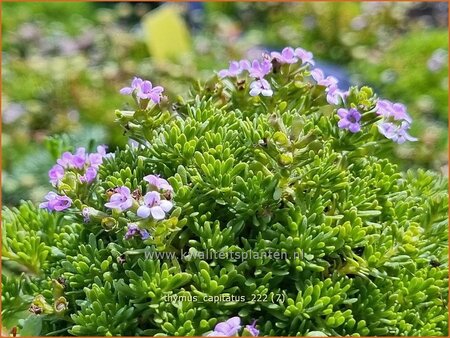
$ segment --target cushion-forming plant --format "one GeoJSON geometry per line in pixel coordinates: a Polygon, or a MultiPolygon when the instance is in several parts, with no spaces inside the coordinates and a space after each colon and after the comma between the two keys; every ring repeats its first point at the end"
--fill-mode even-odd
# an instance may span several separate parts
{"type": "Polygon", "coordinates": [[[255,60],[234,61],[205,83],[195,83],[189,97],[171,103],[164,95],[164,88],[137,77],[119,93],[131,96],[136,109],[116,111],[117,120],[131,140],[128,147],[110,153],[105,146],[62,153],[48,174],[53,187],[38,207],[26,201],[14,209],[3,208],[2,258],[3,262],[2,297],[3,326],[22,335],[207,335],[211,336],[362,335],[448,335],[447,309],[448,277],[447,180],[434,172],[420,170],[401,172],[386,157],[397,143],[417,141],[409,132],[412,121],[404,105],[377,98],[369,87],[341,90],[336,79],[317,69],[311,52],[288,47],[255,60]]]}

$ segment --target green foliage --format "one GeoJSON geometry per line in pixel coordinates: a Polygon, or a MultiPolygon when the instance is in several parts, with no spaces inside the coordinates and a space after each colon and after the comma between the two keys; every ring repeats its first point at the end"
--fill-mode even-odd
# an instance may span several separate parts
{"type": "MultiPolygon", "coordinates": [[[[2,113],[4,126],[2,135],[4,180],[2,187],[3,205],[17,206],[22,198],[37,202],[46,191],[44,167],[50,167],[50,160],[45,151],[44,138],[59,133],[82,134],[83,138],[76,143],[86,146],[93,134],[102,133],[97,141],[114,146],[124,146],[124,139],[119,129],[113,123],[114,115],[109,113],[115,109],[128,107],[117,94],[118,88],[136,74],[150,74],[153,82],[163,82],[166,86],[165,94],[170,98],[186,93],[192,81],[205,78],[206,70],[217,69],[224,59],[239,59],[256,49],[265,48],[269,50],[285,44],[302,46],[313,51],[320,60],[335,63],[365,75],[366,60],[375,61],[394,58],[401,66],[398,71],[401,93],[395,93],[397,88],[381,82],[377,78],[385,69],[370,74],[368,79],[385,97],[396,98],[410,105],[412,115],[417,119],[425,112],[427,117],[422,121],[429,127],[423,135],[422,128],[414,126],[414,132],[422,134],[421,145],[400,147],[393,159],[407,167],[418,166],[438,169],[445,163],[447,144],[444,121],[434,121],[435,116],[446,117],[446,91],[441,81],[423,81],[420,75],[411,80],[409,74],[422,74],[424,69],[421,58],[430,50],[421,46],[443,47],[447,41],[430,30],[424,16],[409,21],[408,11],[420,3],[386,3],[381,4],[359,3],[239,3],[205,4],[202,29],[193,29],[193,54],[184,56],[179,64],[152,62],[139,30],[140,20],[156,3],[129,4],[87,3],[72,4],[56,3],[3,3],[3,32],[2,49],[5,53],[2,79],[4,83],[2,113]],[[396,43],[404,34],[421,36],[413,43],[396,43]],[[423,83],[429,96],[423,94],[423,90],[416,95],[423,83]],[[82,133],[92,126],[98,131],[82,133]],[[391,43],[399,47],[390,47],[391,43]]],[[[196,22],[199,18],[185,14],[196,22]]],[[[439,19],[441,13],[432,13],[439,19]]]]}
{"type": "Polygon", "coordinates": [[[11,263],[13,267],[17,265],[26,271],[35,274],[40,274],[48,262],[48,256],[51,251],[50,245],[53,241],[58,220],[55,215],[49,214],[37,208],[30,203],[24,203],[17,209],[10,210],[5,208],[3,212],[6,221],[3,222],[2,251],[2,258],[7,264],[11,263]]]}
{"type": "Polygon", "coordinates": [[[31,291],[27,289],[28,280],[23,276],[7,276],[5,272],[2,275],[2,310],[3,326],[9,328],[13,327],[22,317],[26,315],[26,312],[33,298],[29,293],[31,291]]]}
{"type": "Polygon", "coordinates": [[[72,317],[75,324],[70,331],[73,335],[96,335],[103,336],[126,335],[132,335],[136,327],[137,318],[135,316],[133,307],[126,305],[126,302],[120,300],[119,295],[111,289],[111,285],[107,281],[103,287],[98,279],[98,284],[94,284],[91,289],[85,288],[86,300],[77,302],[82,309],[72,317]]]}
{"type": "Polygon", "coordinates": [[[50,21],[54,23],[64,24],[70,29],[70,25],[76,21],[71,18],[92,18],[93,11],[93,4],[85,3],[76,4],[60,3],[54,3],[46,5],[39,3],[22,4],[14,3],[2,3],[3,19],[3,27],[16,27],[20,24],[27,21],[32,17],[35,21],[50,21]],[[10,15],[13,13],[14,11],[14,15],[10,15]]]}

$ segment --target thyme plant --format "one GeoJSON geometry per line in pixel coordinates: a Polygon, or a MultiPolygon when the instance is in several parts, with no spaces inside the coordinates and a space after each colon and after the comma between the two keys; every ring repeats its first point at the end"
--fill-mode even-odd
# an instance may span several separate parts
{"type": "Polygon", "coordinates": [[[402,172],[386,157],[397,144],[417,140],[408,131],[413,122],[403,105],[378,98],[369,87],[340,89],[337,80],[317,69],[311,52],[288,47],[255,60],[233,61],[205,83],[195,83],[189,96],[170,103],[161,87],[139,78],[119,91],[131,99],[133,110],[116,110],[117,121],[131,140],[128,147],[111,151],[102,145],[94,149],[79,148],[62,154],[48,173],[53,187],[39,206],[24,201],[18,208],[3,208],[3,244],[2,315],[5,329],[17,328],[20,335],[171,335],[247,336],[344,335],[448,335],[447,180],[433,172],[421,170],[402,172]]]}

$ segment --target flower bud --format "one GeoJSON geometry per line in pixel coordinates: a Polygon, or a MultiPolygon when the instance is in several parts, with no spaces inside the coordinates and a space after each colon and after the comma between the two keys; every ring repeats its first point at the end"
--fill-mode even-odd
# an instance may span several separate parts
{"type": "Polygon", "coordinates": [[[60,280],[52,279],[53,291],[54,298],[57,298],[62,296],[64,292],[65,287],[66,286],[59,281],[60,280]]]}
{"type": "Polygon", "coordinates": [[[278,107],[281,112],[285,111],[285,110],[287,107],[287,102],[285,101],[283,101],[279,103],[278,107]]]}
{"type": "Polygon", "coordinates": [[[118,225],[118,224],[117,220],[112,217],[106,217],[102,219],[101,224],[104,229],[109,232],[114,230],[117,229],[118,225]]]}
{"type": "Polygon", "coordinates": [[[86,206],[82,209],[82,213],[84,220],[86,223],[91,222],[100,222],[106,217],[109,215],[101,211],[95,209],[91,207],[86,206]]]}
{"type": "Polygon", "coordinates": [[[278,131],[282,131],[283,130],[282,126],[282,122],[280,118],[274,113],[275,114],[271,114],[269,118],[269,123],[274,129],[278,131]]]}
{"type": "Polygon", "coordinates": [[[76,174],[73,172],[66,172],[66,173],[63,179],[62,178],[60,182],[58,185],[57,190],[59,194],[74,198],[78,189],[78,185],[79,181],[76,174]]]}
{"type": "Polygon", "coordinates": [[[276,144],[284,147],[288,146],[290,142],[289,141],[288,137],[283,133],[279,131],[277,131],[273,136],[273,138],[276,144]]]}
{"type": "Polygon", "coordinates": [[[116,110],[115,113],[118,118],[122,121],[122,120],[126,121],[130,121],[134,119],[134,116],[135,112],[133,111],[126,111],[116,110]]]}
{"type": "Polygon", "coordinates": [[[62,314],[66,311],[68,307],[68,303],[66,299],[64,297],[60,297],[55,301],[54,306],[54,310],[56,314],[62,314]]]}
{"type": "Polygon", "coordinates": [[[50,306],[42,295],[37,295],[33,300],[33,301],[29,309],[30,312],[37,314],[50,314],[54,312],[52,307],[50,306]]]}
{"type": "Polygon", "coordinates": [[[292,164],[293,161],[293,157],[291,153],[284,153],[286,154],[281,154],[279,157],[279,163],[284,166],[286,166],[292,164]]]}

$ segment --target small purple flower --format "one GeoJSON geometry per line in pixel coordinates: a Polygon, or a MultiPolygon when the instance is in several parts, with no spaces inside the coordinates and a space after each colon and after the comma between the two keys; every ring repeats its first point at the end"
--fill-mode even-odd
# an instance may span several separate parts
{"type": "Polygon", "coordinates": [[[236,316],[231,318],[224,322],[219,323],[215,326],[214,331],[208,334],[207,336],[234,336],[240,330],[241,326],[241,320],[240,318],[236,316]]]}
{"type": "Polygon", "coordinates": [[[100,145],[97,147],[97,151],[96,153],[92,153],[88,155],[88,159],[90,166],[91,166],[97,169],[103,162],[103,158],[106,157],[107,153],[106,155],[107,146],[105,145],[100,145]]]}
{"type": "Polygon", "coordinates": [[[311,71],[311,75],[318,85],[326,87],[325,91],[327,95],[326,94],[327,103],[337,105],[342,98],[343,101],[345,97],[348,96],[348,92],[343,92],[339,89],[337,85],[338,81],[335,77],[331,76],[327,76],[326,79],[323,72],[320,68],[316,68],[311,71]]]}
{"type": "Polygon", "coordinates": [[[235,77],[241,74],[242,70],[243,70],[240,64],[240,62],[236,61],[231,61],[228,69],[224,69],[218,72],[218,74],[220,78],[231,77],[235,77]]]}
{"type": "Polygon", "coordinates": [[[168,181],[156,175],[148,175],[143,178],[143,179],[149,183],[151,185],[158,190],[168,191],[173,192],[173,188],[172,187],[168,182],[168,181]]]}
{"type": "Polygon", "coordinates": [[[98,168],[103,162],[103,159],[104,155],[102,155],[99,153],[92,153],[88,155],[88,159],[90,166],[94,168],[98,168]]]}
{"type": "Polygon", "coordinates": [[[125,186],[122,186],[115,189],[116,193],[112,195],[109,202],[104,205],[108,208],[115,209],[119,209],[120,211],[124,211],[128,209],[132,206],[133,202],[133,199],[129,188],[125,186]]]}
{"type": "Polygon", "coordinates": [[[318,68],[316,68],[311,71],[311,75],[317,83],[319,85],[327,87],[334,85],[337,85],[338,81],[335,77],[331,76],[327,76],[326,79],[322,70],[318,68]]]}
{"type": "Polygon", "coordinates": [[[89,209],[90,208],[86,207],[82,209],[82,214],[84,223],[88,223],[90,220],[90,214],[89,209]]]}
{"type": "Polygon", "coordinates": [[[94,167],[95,169],[99,169],[98,168],[103,162],[104,157],[106,157],[106,151],[107,147],[103,145],[101,145],[97,147],[97,151],[96,153],[92,153],[88,155],[88,161],[91,167],[94,167]]]}
{"type": "Polygon", "coordinates": [[[255,81],[250,84],[250,95],[252,96],[256,96],[260,94],[264,96],[272,96],[273,94],[273,90],[272,90],[268,81],[264,79],[260,79],[255,81]]]}
{"type": "Polygon", "coordinates": [[[94,181],[97,175],[97,169],[93,167],[88,167],[85,172],[85,174],[80,177],[80,181],[83,182],[90,183],[94,181]]]}
{"type": "Polygon", "coordinates": [[[394,103],[388,100],[378,100],[376,106],[376,113],[382,116],[387,119],[388,118],[392,118],[397,121],[402,120],[406,121],[411,124],[412,119],[408,113],[407,114],[406,107],[402,104],[398,103],[394,103]]]}
{"type": "Polygon", "coordinates": [[[349,95],[349,91],[344,92],[339,89],[337,85],[331,85],[326,89],[327,97],[327,102],[330,104],[336,105],[340,103],[340,100],[344,101],[347,96],[349,95]]]}
{"type": "Polygon", "coordinates": [[[137,92],[137,96],[141,99],[149,99],[153,101],[155,103],[159,103],[161,99],[162,93],[164,91],[164,87],[158,86],[153,87],[152,83],[150,81],[146,80],[142,82],[142,84],[138,87],[137,92]]]}
{"type": "Polygon", "coordinates": [[[86,162],[86,155],[85,148],[83,147],[79,147],[76,152],[73,156],[71,162],[72,166],[79,169],[83,168],[86,162]]]}
{"type": "Polygon", "coordinates": [[[65,173],[64,169],[61,165],[57,164],[56,164],[49,170],[48,175],[50,179],[50,181],[53,185],[57,185],[58,182],[64,177],[64,173],[65,173]]]}
{"type": "Polygon", "coordinates": [[[343,108],[339,108],[337,112],[340,118],[340,120],[338,123],[339,128],[344,129],[346,129],[353,133],[359,132],[361,128],[360,123],[361,115],[356,109],[352,108],[348,110],[343,108]]]}
{"type": "Polygon", "coordinates": [[[69,168],[73,167],[79,169],[83,168],[86,162],[86,155],[85,148],[81,147],[73,154],[69,152],[64,152],[61,156],[61,158],[57,160],[57,163],[64,168],[69,168]]]}
{"type": "Polygon", "coordinates": [[[61,158],[57,160],[57,163],[63,167],[64,168],[68,168],[68,167],[72,166],[72,162],[73,154],[72,154],[69,152],[64,152],[61,156],[61,158]]]}
{"type": "Polygon", "coordinates": [[[313,59],[313,55],[312,53],[301,48],[296,48],[295,51],[296,56],[302,61],[302,64],[308,63],[314,66],[315,65],[315,61],[313,59]]]}
{"type": "Polygon", "coordinates": [[[106,154],[106,152],[108,148],[108,146],[104,145],[101,145],[97,146],[97,153],[103,156],[107,155],[106,154]]]}
{"type": "Polygon", "coordinates": [[[120,90],[120,93],[124,95],[129,95],[135,93],[139,99],[146,99],[151,100],[155,103],[159,103],[161,99],[162,93],[164,90],[164,88],[160,86],[153,87],[152,83],[147,80],[143,80],[135,76],[131,83],[131,87],[125,87],[120,90]]]}
{"type": "Polygon", "coordinates": [[[128,95],[132,94],[135,90],[138,90],[141,86],[143,82],[142,78],[134,77],[133,81],[132,79],[131,87],[125,87],[120,90],[120,94],[124,95],[128,95]]]}
{"type": "Polygon", "coordinates": [[[55,192],[49,192],[45,197],[46,201],[41,203],[38,207],[46,209],[50,211],[61,211],[66,209],[70,207],[73,201],[69,198],[70,197],[57,195],[55,192]]]}
{"type": "Polygon", "coordinates": [[[282,51],[281,53],[277,52],[273,52],[271,53],[271,57],[276,59],[279,63],[286,64],[292,64],[297,62],[298,60],[295,53],[293,48],[291,47],[285,47],[282,51]]]}
{"type": "Polygon", "coordinates": [[[126,234],[125,235],[125,239],[129,239],[133,237],[138,234],[139,234],[139,230],[140,230],[137,224],[136,224],[133,223],[128,225],[126,234]]]}
{"type": "Polygon", "coordinates": [[[410,124],[406,121],[402,121],[400,125],[395,124],[390,122],[383,122],[378,125],[379,132],[389,139],[399,144],[403,144],[407,141],[417,141],[418,139],[409,135],[408,131],[410,128],[410,124]]]}
{"type": "Polygon", "coordinates": [[[378,100],[376,107],[376,113],[383,117],[378,125],[378,129],[381,134],[399,144],[403,144],[407,141],[417,141],[418,139],[409,135],[408,130],[409,130],[412,119],[406,110],[406,107],[402,104],[398,103],[394,103],[388,100],[378,100]]]}
{"type": "Polygon", "coordinates": [[[161,200],[159,192],[152,191],[147,193],[144,197],[144,205],[140,206],[137,211],[137,215],[142,218],[147,218],[151,215],[155,220],[160,220],[165,218],[167,212],[171,210],[173,206],[173,203],[167,200],[161,200]]]}
{"type": "Polygon", "coordinates": [[[258,336],[260,331],[256,328],[256,321],[255,319],[251,325],[246,325],[246,329],[248,330],[252,337],[253,336],[258,336]]]}
{"type": "Polygon", "coordinates": [[[125,239],[127,239],[127,240],[137,235],[140,236],[142,240],[145,240],[149,238],[150,236],[147,230],[143,229],[140,229],[137,224],[133,223],[132,223],[128,225],[127,231],[125,235],[125,239]]]}
{"type": "Polygon", "coordinates": [[[243,59],[245,60],[240,60],[239,63],[241,69],[244,70],[249,71],[251,68],[251,64],[249,60],[243,59]]]}
{"type": "Polygon", "coordinates": [[[150,235],[146,229],[142,229],[140,232],[141,238],[143,240],[145,240],[149,238],[150,236],[150,235]]]}
{"type": "Polygon", "coordinates": [[[261,62],[257,61],[259,60],[254,60],[251,65],[251,67],[249,70],[249,75],[254,78],[262,78],[266,75],[269,74],[272,68],[272,63],[268,60],[264,60],[261,62]]]}

